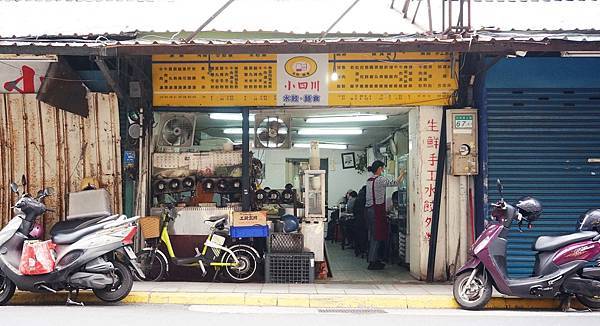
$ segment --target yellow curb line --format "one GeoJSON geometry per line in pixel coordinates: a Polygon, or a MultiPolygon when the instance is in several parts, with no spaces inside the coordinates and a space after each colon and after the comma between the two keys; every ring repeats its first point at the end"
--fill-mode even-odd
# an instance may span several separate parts
{"type": "MultiPolygon", "coordinates": [[[[394,309],[453,309],[460,308],[452,296],[442,295],[378,295],[296,294],[231,293],[177,292],[147,292],[137,291],[132,293],[121,302],[127,304],[169,304],[202,305],[267,306],[314,308],[371,308],[394,309]]],[[[560,301],[551,299],[527,299],[494,297],[486,307],[486,309],[557,309],[560,301]]],[[[10,303],[14,305],[35,304],[64,304],[66,297],[66,293],[52,294],[17,292],[10,303]]],[[[92,292],[85,291],[79,295],[78,300],[87,303],[101,303],[92,292]]]]}

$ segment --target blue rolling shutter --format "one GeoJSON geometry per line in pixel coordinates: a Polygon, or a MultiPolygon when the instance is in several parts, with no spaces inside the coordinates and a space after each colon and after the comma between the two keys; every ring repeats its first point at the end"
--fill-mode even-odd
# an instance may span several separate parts
{"type": "Polygon", "coordinates": [[[497,177],[503,181],[506,199],[512,203],[525,194],[535,197],[542,202],[544,209],[542,217],[536,222],[533,230],[526,230],[520,234],[515,226],[509,236],[508,255],[508,272],[511,277],[524,277],[532,274],[535,257],[531,247],[536,238],[541,235],[556,235],[574,232],[579,215],[591,208],[600,207],[600,164],[587,163],[589,158],[600,158],[600,89],[575,88],[571,89],[559,88],[486,88],[484,102],[487,112],[488,136],[488,203],[497,201],[499,197],[496,185],[497,177]]]}

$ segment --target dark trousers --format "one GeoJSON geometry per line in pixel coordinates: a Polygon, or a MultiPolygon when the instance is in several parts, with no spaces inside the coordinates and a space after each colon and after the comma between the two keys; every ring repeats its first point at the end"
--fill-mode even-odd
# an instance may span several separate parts
{"type": "Polygon", "coordinates": [[[383,256],[382,254],[385,247],[385,241],[375,239],[375,208],[367,208],[366,212],[367,212],[368,237],[369,241],[369,246],[368,257],[367,259],[369,263],[375,262],[379,262],[383,260],[383,256]]]}

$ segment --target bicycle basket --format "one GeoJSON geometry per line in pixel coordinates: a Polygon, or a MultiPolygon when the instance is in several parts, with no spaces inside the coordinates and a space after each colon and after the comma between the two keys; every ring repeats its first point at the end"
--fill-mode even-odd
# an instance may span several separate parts
{"type": "Polygon", "coordinates": [[[156,216],[148,216],[140,218],[139,223],[142,233],[143,237],[146,239],[156,238],[160,236],[160,217],[156,216]]]}

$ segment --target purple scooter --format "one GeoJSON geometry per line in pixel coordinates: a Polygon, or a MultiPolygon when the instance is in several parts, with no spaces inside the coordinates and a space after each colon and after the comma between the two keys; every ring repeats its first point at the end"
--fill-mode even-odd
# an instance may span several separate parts
{"type": "Polygon", "coordinates": [[[561,307],[565,312],[570,306],[570,300],[573,295],[584,305],[593,309],[600,309],[600,209],[589,210],[580,218],[577,233],[560,236],[540,236],[532,248],[537,252],[533,276],[526,278],[511,279],[507,276],[506,265],[506,257],[507,237],[513,220],[517,221],[520,231],[524,221],[528,223],[528,228],[532,228],[532,222],[538,218],[542,211],[540,202],[531,197],[524,197],[513,206],[505,202],[502,193],[503,187],[499,179],[497,185],[502,199],[493,206],[492,216],[493,220],[487,224],[484,231],[477,239],[469,251],[471,257],[464,266],[457,271],[453,289],[454,298],[462,308],[470,310],[481,310],[490,300],[493,287],[502,294],[525,298],[553,298],[557,297],[561,299],[561,307]],[[590,268],[591,263],[596,263],[590,268]]]}

